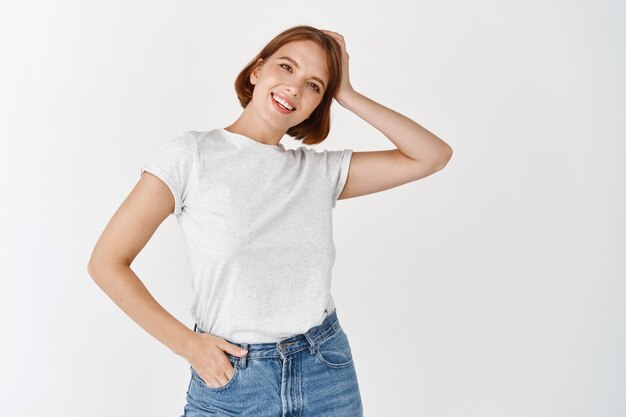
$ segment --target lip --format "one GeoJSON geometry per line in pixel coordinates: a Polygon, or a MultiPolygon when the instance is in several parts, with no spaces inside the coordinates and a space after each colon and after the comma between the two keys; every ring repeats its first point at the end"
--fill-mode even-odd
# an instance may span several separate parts
{"type": "Polygon", "coordinates": [[[289,110],[282,107],[281,106],[278,102],[271,97],[270,100],[273,103],[271,104],[275,110],[284,115],[288,115],[293,112],[289,110]]]}
{"type": "Polygon", "coordinates": [[[274,95],[280,98],[285,101],[289,104],[294,108],[294,111],[297,110],[295,103],[284,95],[280,93],[271,93],[274,95]]]}

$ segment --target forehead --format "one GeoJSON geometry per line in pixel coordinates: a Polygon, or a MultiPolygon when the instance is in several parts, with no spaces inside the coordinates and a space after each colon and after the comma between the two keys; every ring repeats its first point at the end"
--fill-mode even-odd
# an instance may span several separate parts
{"type": "Polygon", "coordinates": [[[305,40],[300,41],[292,41],[282,46],[273,54],[273,58],[277,59],[284,56],[288,56],[297,62],[301,71],[308,72],[312,75],[317,76],[325,80],[329,79],[326,59],[326,55],[323,49],[313,41],[305,40]]]}

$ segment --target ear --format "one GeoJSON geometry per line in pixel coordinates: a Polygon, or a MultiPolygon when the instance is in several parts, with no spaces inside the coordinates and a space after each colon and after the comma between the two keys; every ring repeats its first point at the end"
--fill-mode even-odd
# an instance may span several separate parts
{"type": "MultiPolygon", "coordinates": [[[[252,85],[256,85],[256,83],[258,79],[258,73],[260,70],[262,65],[257,65],[253,70],[250,75],[250,81],[252,85]]],[[[259,58],[259,59],[256,64],[258,64],[263,61],[263,58],[259,58]]]]}

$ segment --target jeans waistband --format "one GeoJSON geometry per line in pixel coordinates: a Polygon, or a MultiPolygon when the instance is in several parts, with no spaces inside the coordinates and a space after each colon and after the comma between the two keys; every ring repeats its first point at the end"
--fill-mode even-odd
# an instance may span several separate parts
{"type": "MultiPolygon", "coordinates": [[[[316,353],[317,345],[340,329],[340,325],[337,315],[336,307],[332,312],[328,314],[320,325],[310,328],[307,332],[289,337],[274,343],[258,343],[254,344],[242,343],[238,343],[225,338],[226,341],[248,351],[246,355],[241,357],[225,352],[231,359],[239,360],[241,368],[246,366],[246,360],[266,358],[282,358],[296,353],[307,348],[311,354],[316,353]]],[[[194,326],[194,332],[207,333],[196,324],[194,326]]]]}

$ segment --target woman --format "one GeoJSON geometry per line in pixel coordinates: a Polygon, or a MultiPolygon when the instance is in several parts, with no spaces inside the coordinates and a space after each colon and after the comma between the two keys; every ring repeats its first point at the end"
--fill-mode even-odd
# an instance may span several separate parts
{"type": "Polygon", "coordinates": [[[339,322],[330,290],[335,251],[332,236],[332,212],[337,200],[374,193],[422,178],[443,168],[452,155],[451,147],[415,122],[355,92],[349,80],[348,57],[343,37],[337,33],[299,25],[277,35],[240,73],[235,84],[244,112],[229,126],[208,131],[189,131],[166,143],[152,164],[142,165],[140,180],[112,218],[97,243],[89,263],[89,274],[123,311],[150,334],[189,362],[191,375],[184,415],[265,416],[289,415],[310,416],[362,416],[362,403],[348,339],[339,322]],[[183,231],[192,272],[194,330],[187,328],[159,305],[129,266],[167,215],[174,213],[183,231]],[[303,146],[290,151],[279,142],[285,133],[311,146],[325,140],[330,128],[330,109],[332,98],[382,132],[398,149],[357,153],[349,149],[318,152],[303,146]]]}

